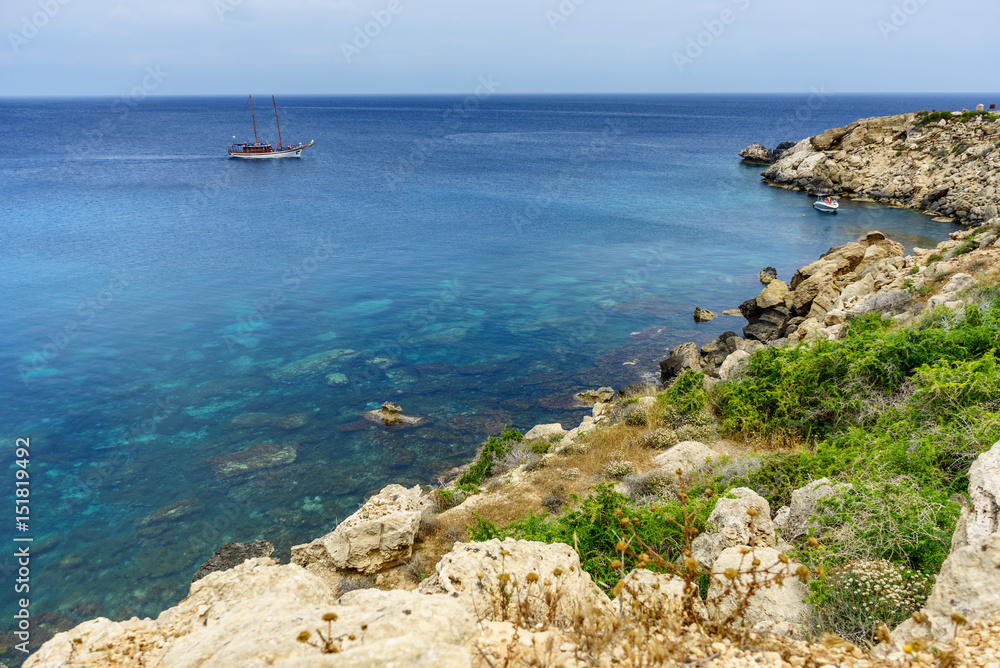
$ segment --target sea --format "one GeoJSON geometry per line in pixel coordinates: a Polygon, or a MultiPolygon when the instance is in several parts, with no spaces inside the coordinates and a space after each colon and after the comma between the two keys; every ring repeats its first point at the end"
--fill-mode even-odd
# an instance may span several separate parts
{"type": "MultiPolygon", "coordinates": [[[[0,565],[6,588],[19,575],[14,550],[29,546],[32,644],[88,618],[154,616],[186,595],[193,573],[221,544],[269,539],[286,560],[291,546],[324,535],[359,507],[366,495],[389,483],[434,486],[442,473],[469,460],[486,437],[553,421],[573,428],[589,410],[573,398],[581,390],[654,378],[670,347],[742,329],[743,318],[720,315],[758,294],[760,269],[772,265],[783,280],[825,251],[877,228],[910,249],[935,245],[957,227],[916,212],[847,200],[833,217],[815,212],[809,195],[768,186],[737,154],[751,142],[773,146],[867,117],[924,109],[973,108],[984,95],[886,95],[510,96],[481,91],[478,96],[282,96],[276,103],[283,143],[316,142],[297,159],[239,162],[222,151],[234,141],[279,140],[270,98],[261,92],[250,115],[247,97],[0,99],[0,296],[0,440],[4,543],[0,565]],[[389,400],[424,422],[411,428],[382,428],[362,416],[389,400]],[[694,323],[697,306],[721,314],[711,322],[694,323]]],[[[0,660],[15,660],[11,596],[6,596],[0,660]]]]}

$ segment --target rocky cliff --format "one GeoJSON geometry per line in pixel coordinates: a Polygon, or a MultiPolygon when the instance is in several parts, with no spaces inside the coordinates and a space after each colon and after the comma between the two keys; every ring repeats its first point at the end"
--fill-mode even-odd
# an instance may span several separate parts
{"type": "Polygon", "coordinates": [[[893,116],[864,119],[798,142],[762,174],[768,182],[798,189],[867,198],[894,205],[917,208],[974,225],[990,220],[997,215],[1000,178],[1000,120],[988,113],[970,112],[959,115],[919,112],[893,116]]]}

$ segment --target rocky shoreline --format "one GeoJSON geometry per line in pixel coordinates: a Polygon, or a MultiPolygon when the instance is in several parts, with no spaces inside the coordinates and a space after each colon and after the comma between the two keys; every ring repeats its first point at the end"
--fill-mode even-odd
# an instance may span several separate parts
{"type": "MultiPolygon", "coordinates": [[[[25,662],[26,667],[77,665],[98,666],[498,666],[516,656],[534,665],[628,665],[627,629],[636,627],[636,610],[653,606],[665,617],[685,600],[684,580],[636,568],[612,591],[606,591],[582,568],[579,554],[566,544],[513,540],[466,541],[465,527],[479,515],[559,508],[591,489],[615,452],[629,447],[635,474],[617,484],[630,497],[644,493],[628,486],[693,471],[740,452],[739,446],[717,438],[711,427],[693,420],[674,429],[636,430],[626,445],[604,445],[601,433],[640,424],[663,390],[688,370],[705,372],[707,385],[735,379],[757,349],[842,338],[847,321],[872,312],[905,328],[927,308],[961,309],[974,302],[977,283],[1000,266],[1000,219],[995,219],[995,192],[974,191],[965,169],[912,181],[920,185],[890,193],[882,183],[897,183],[899,162],[880,162],[896,141],[931,142],[924,130],[908,134],[917,117],[910,113],[885,124],[872,118],[787,147],[772,165],[774,183],[866,196],[909,206],[946,187],[927,209],[982,226],[957,232],[933,249],[916,249],[908,257],[901,246],[876,230],[831,250],[784,281],[772,272],[761,272],[762,291],[738,307],[747,322],[741,335],[728,331],[700,348],[691,342],[673,348],[659,366],[663,388],[653,383],[581,393],[580,400],[593,405],[592,414],[567,431],[561,424],[535,426],[484,483],[480,493],[468,495],[454,482],[440,489],[388,485],[326,535],[292,549],[291,564],[275,563],[268,543],[225,545],[195,576],[189,596],[154,619],[92,620],[53,637],[25,662]],[[527,625],[511,617],[502,593],[511,582],[536,586],[545,616],[527,625]],[[581,610],[624,640],[595,649],[569,630],[580,627],[581,610]],[[865,167],[849,178],[834,168],[859,156],[865,167]]],[[[790,504],[777,509],[751,489],[739,488],[717,503],[707,522],[712,529],[693,540],[690,558],[711,573],[741,584],[754,579],[758,566],[779,573],[779,586],[755,593],[744,611],[756,634],[747,646],[682,627],[656,631],[672,649],[663,665],[800,667],[908,665],[915,659],[931,666],[930,643],[946,647],[953,666],[973,665],[987,651],[1000,658],[1000,542],[1000,443],[979,457],[971,472],[970,498],[954,535],[952,550],[924,610],[894,631],[873,654],[846,642],[806,642],[800,635],[807,607],[804,566],[788,559],[789,541],[805,537],[819,500],[838,488],[825,478],[794,492],[790,504]]],[[[976,119],[956,131],[984,138],[1000,133],[1000,122],[976,119]]],[[[384,423],[410,418],[389,403],[366,418],[384,423]]],[[[723,615],[726,598],[711,589],[702,616],[723,615]]],[[[294,447],[271,446],[274,457],[294,457],[294,447]]],[[[219,476],[246,462],[219,460],[219,476]]],[[[952,130],[947,123],[929,131],[937,141],[952,130]]],[[[993,169],[994,152],[980,158],[993,169]]]]}
{"type": "MultiPolygon", "coordinates": [[[[440,492],[389,485],[324,538],[293,548],[291,564],[275,564],[267,544],[225,546],[198,574],[188,597],[153,620],[92,620],[53,638],[25,663],[25,667],[75,665],[110,666],[148,665],[177,666],[208,662],[218,665],[459,666],[490,665],[479,658],[501,659],[512,637],[560,640],[556,654],[566,665],[583,665],[570,637],[554,628],[538,633],[489,616],[490,602],[479,582],[497,582],[502,573],[524,582],[534,572],[568,572],[564,601],[615,617],[623,595],[613,598],[596,586],[569,546],[525,541],[452,542],[427,579],[408,578],[427,516],[441,510],[440,492]],[[302,632],[318,625],[332,610],[337,615],[328,632],[337,639],[337,662],[300,637],[302,632]],[[372,579],[356,592],[352,583],[365,574],[372,579]]],[[[996,231],[965,230],[934,248],[904,257],[901,247],[875,231],[831,251],[803,269],[786,285],[772,276],[759,295],[741,307],[748,320],[745,339],[730,332],[698,350],[692,343],[676,348],[661,366],[667,384],[685,369],[700,369],[719,382],[738,374],[741,363],[760,347],[840,337],[844,319],[875,310],[903,326],[926,306],[963,307],[975,273],[1000,265],[996,231]],[[923,302],[902,298],[925,285],[935,289],[923,302]],[[776,322],[794,314],[798,324],[776,322]],[[934,277],[949,274],[947,283],[934,277]]],[[[905,623],[880,651],[881,660],[846,646],[840,651],[776,635],[781,652],[745,651],[718,639],[720,659],[704,665],[792,665],[784,657],[825,657],[842,665],[884,665],[872,662],[906,659],[901,649],[912,637],[958,644],[948,612],[961,595],[963,619],[980,635],[1000,622],[1000,592],[989,572],[1000,558],[1000,528],[990,510],[1000,498],[1000,443],[979,459],[972,501],[956,533],[953,551],[924,613],[930,623],[905,623]]],[[[825,479],[795,493],[791,506],[773,510],[752,490],[738,490],[734,501],[719,502],[709,521],[718,531],[697,537],[694,558],[714,572],[741,566],[740,549],[751,548],[756,559],[776,563],[792,538],[805,533],[818,499],[834,488],[825,479]]],[[[605,387],[580,397],[594,404],[593,413],[569,432],[560,425],[538,425],[526,436],[556,444],[541,460],[568,482],[579,476],[579,467],[566,467],[585,455],[595,433],[651,405],[659,388],[652,384],[622,394],[605,387]]],[[[522,462],[498,476],[483,492],[435,515],[438,522],[457,517],[465,519],[503,498],[528,505],[530,480],[538,462],[522,462]]],[[[754,603],[756,621],[775,632],[793,633],[808,608],[801,601],[807,591],[790,575],[782,588],[754,603]]],[[[702,443],[668,436],[675,444],[651,460],[656,471],[694,470],[722,455],[702,443]]],[[[639,592],[644,577],[664,596],[682,596],[672,577],[636,570],[627,579],[639,592]]]]}
{"type": "Polygon", "coordinates": [[[747,163],[769,165],[761,174],[769,184],[802,190],[867,199],[890,205],[912,208],[970,225],[984,224],[998,215],[1000,177],[1000,119],[982,110],[958,113],[922,112],[864,119],[797,142],[789,148],[786,142],[773,152],[760,145],[749,146],[740,154],[747,163]]]}

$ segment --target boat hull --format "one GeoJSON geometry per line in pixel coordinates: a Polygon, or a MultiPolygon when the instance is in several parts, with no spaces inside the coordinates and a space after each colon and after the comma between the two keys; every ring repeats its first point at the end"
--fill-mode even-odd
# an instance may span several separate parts
{"type": "Polygon", "coordinates": [[[226,151],[232,159],[246,160],[263,160],[293,158],[300,158],[302,151],[312,146],[315,142],[310,142],[310,144],[298,146],[282,150],[263,153],[245,153],[230,151],[226,151]]]}
{"type": "Polygon", "coordinates": [[[828,213],[836,213],[839,207],[838,205],[829,205],[825,203],[819,202],[814,203],[814,208],[821,212],[828,213]]]}

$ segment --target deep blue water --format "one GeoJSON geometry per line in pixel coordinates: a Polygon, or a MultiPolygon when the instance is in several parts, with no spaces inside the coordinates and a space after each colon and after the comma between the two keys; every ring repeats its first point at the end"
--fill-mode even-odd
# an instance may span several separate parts
{"type": "MultiPolygon", "coordinates": [[[[0,240],[3,317],[0,321],[0,440],[5,457],[4,499],[13,499],[15,437],[31,437],[31,497],[32,611],[57,626],[96,616],[154,615],[180,599],[197,567],[222,543],[268,538],[282,551],[329,531],[372,490],[390,482],[433,484],[433,475],[467,460],[484,438],[504,427],[558,421],[573,427],[586,412],[572,405],[572,393],[587,387],[628,384],[653,374],[666,349],[688,339],[703,342],[746,323],[730,316],[696,326],[690,313],[699,305],[720,313],[757,293],[759,268],[772,264],[783,278],[831,247],[878,228],[908,246],[935,244],[955,228],[919,214],[847,202],[836,217],[815,213],[807,195],[764,186],[736,154],[749,143],[794,140],[864,117],[928,108],[970,108],[983,97],[631,97],[495,97],[474,103],[447,97],[285,97],[279,104],[284,142],[318,142],[299,160],[247,163],[228,159],[217,149],[252,134],[244,98],[152,98],[133,105],[110,99],[0,100],[0,240]],[[207,459],[264,443],[298,444],[294,463],[255,474],[220,479],[207,459]],[[387,399],[433,422],[419,429],[389,431],[361,422],[361,414],[387,399]],[[311,354],[348,350],[315,372],[277,380],[266,374],[311,354]],[[144,519],[159,509],[184,500],[186,513],[162,522],[144,519]],[[282,428],[275,418],[303,414],[282,428]]],[[[262,138],[275,139],[269,104],[259,98],[256,121],[262,138]]],[[[10,516],[2,533],[17,533],[10,516]]]]}

